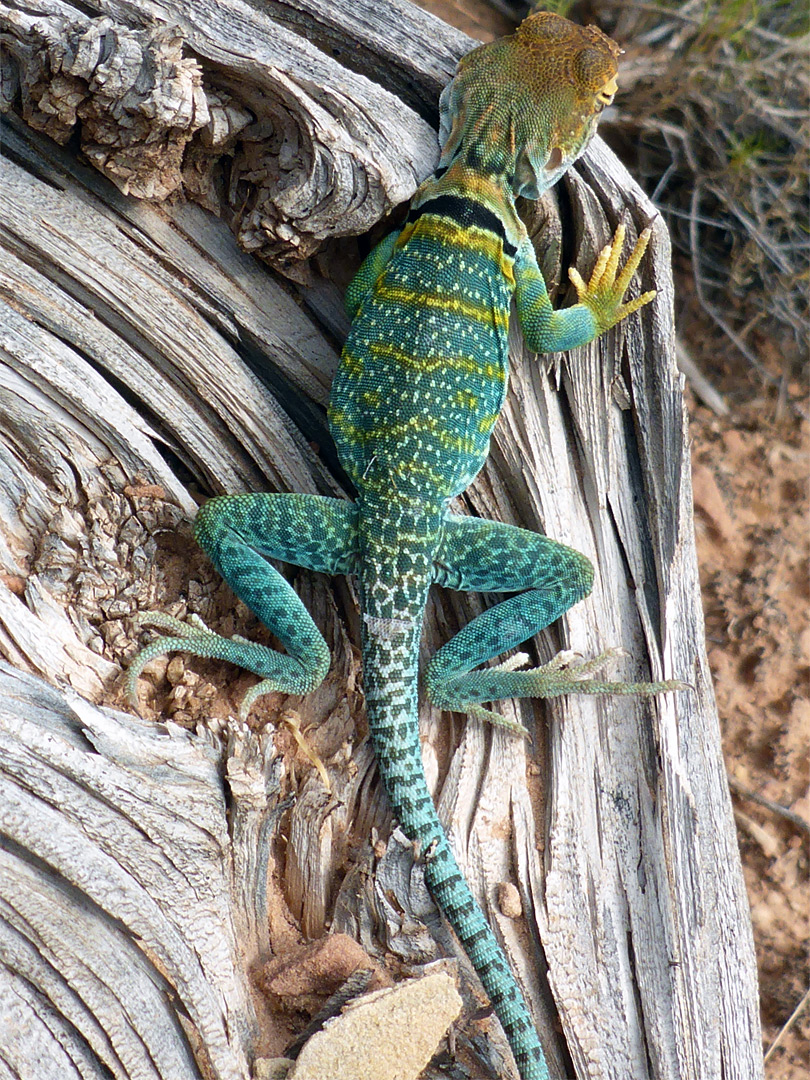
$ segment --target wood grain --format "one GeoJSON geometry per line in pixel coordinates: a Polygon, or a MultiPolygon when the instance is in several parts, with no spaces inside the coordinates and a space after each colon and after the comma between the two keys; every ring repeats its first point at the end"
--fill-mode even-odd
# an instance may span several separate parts
{"type": "MultiPolygon", "coordinates": [[[[189,522],[201,494],[267,489],[346,494],[325,427],[324,407],[342,333],[338,286],[358,263],[364,233],[409,196],[436,161],[436,94],[470,41],[409,4],[148,2],[29,3],[23,11],[0,2],[8,112],[0,168],[0,527],[1,777],[0,1064],[11,1075],[40,1080],[61,1077],[247,1078],[283,1050],[293,1028],[270,1011],[250,980],[254,965],[330,928],[352,934],[370,954],[414,967],[458,950],[429,898],[409,845],[393,834],[365,735],[352,584],[299,573],[293,578],[335,653],[325,685],[305,700],[262,702],[263,734],[236,725],[232,709],[249,680],[222,665],[164,664],[143,694],[148,721],[115,710],[118,672],[138,647],[129,618],[138,609],[195,610],[224,632],[258,632],[191,546],[189,522]],[[287,732],[296,724],[329,772],[330,792],[287,732]]],[[[618,678],[683,678],[695,690],[647,702],[620,698],[503,706],[528,724],[528,741],[424,709],[424,763],[456,853],[522,980],[556,1076],[754,1079],[762,1073],[753,948],[705,650],[695,556],[687,427],[673,345],[673,299],[667,234],[653,207],[599,139],[579,167],[529,215],[543,265],[567,303],[565,267],[572,258],[584,273],[623,215],[632,233],[653,219],[653,242],[636,287],[658,289],[657,301],[596,343],[564,357],[534,358],[515,335],[510,395],[486,469],[456,508],[542,530],[588,554],[598,568],[595,592],[532,646],[545,659],[562,646],[590,656],[612,646],[627,652],[610,670],[618,678]],[[503,882],[517,884],[523,916],[498,908],[503,882]]],[[[437,590],[426,619],[425,656],[481,607],[482,599],[437,590]]],[[[456,957],[468,1020],[480,999],[466,958],[456,957]]],[[[489,1075],[508,1075],[506,1049],[491,1032],[489,1075]]],[[[457,1052],[471,1062],[468,1021],[456,1037],[457,1052]]]]}

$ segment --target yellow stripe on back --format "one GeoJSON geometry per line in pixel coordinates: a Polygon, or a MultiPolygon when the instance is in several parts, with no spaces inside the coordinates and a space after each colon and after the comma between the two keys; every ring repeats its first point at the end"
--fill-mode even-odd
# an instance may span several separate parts
{"type": "Polygon", "coordinates": [[[444,293],[410,289],[402,286],[389,284],[382,276],[374,286],[374,297],[382,301],[397,303],[416,309],[432,309],[454,314],[461,317],[489,325],[503,331],[508,330],[509,311],[487,305],[476,305],[467,300],[444,293]]]}
{"type": "Polygon", "coordinates": [[[471,375],[503,382],[505,378],[505,372],[502,366],[485,359],[466,355],[452,356],[417,357],[389,343],[371,342],[368,347],[373,356],[391,361],[404,368],[426,374],[448,370],[452,370],[471,375]]]}

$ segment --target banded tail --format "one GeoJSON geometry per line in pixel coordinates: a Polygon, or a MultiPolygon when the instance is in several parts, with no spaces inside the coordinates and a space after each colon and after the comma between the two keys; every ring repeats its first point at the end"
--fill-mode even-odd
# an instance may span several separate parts
{"type": "Polygon", "coordinates": [[[359,529],[362,554],[360,576],[363,617],[363,664],[368,721],[381,775],[394,816],[409,839],[417,844],[424,860],[425,878],[433,898],[444,913],[470,959],[501,1022],[524,1080],[547,1080],[548,1073],[538,1036],[520,989],[492,929],[471,892],[455,860],[426,783],[420,748],[418,717],[418,666],[419,646],[427,594],[433,575],[433,559],[442,533],[443,507],[416,507],[416,500],[390,501],[387,516],[376,505],[373,514],[360,510],[359,529]]]}

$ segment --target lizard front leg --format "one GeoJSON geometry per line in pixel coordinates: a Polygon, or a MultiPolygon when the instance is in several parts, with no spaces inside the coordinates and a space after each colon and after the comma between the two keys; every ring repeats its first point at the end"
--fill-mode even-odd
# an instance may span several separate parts
{"type": "Polygon", "coordinates": [[[578,294],[578,303],[572,307],[556,310],[552,307],[543,275],[539,268],[531,241],[525,234],[517,253],[514,270],[516,283],[515,300],[520,323],[529,348],[538,352],[552,352],[568,350],[588,343],[626,317],[655,298],[655,291],[646,292],[634,299],[625,301],[624,295],[645,252],[651,235],[649,227],[641,233],[620,273],[619,266],[625,239],[625,226],[620,224],[611,243],[600,252],[590,278],[586,284],[576,269],[572,268],[568,272],[578,294]]]}
{"type": "Polygon", "coordinates": [[[363,302],[372,291],[375,283],[382,274],[390,260],[395,246],[401,234],[401,230],[396,230],[388,235],[373,248],[366,257],[348,287],[344,299],[344,307],[350,320],[355,319],[363,302]]]}
{"type": "Polygon", "coordinates": [[[647,695],[685,688],[680,682],[610,682],[588,678],[613,652],[575,666],[558,657],[546,665],[526,670],[509,670],[508,665],[474,670],[481,664],[533,637],[591,591],[594,571],[587,557],[542,535],[505,524],[470,518],[449,517],[446,522],[442,545],[436,559],[436,582],[445,586],[469,591],[518,592],[475,618],[436,653],[427,668],[426,689],[434,705],[454,711],[467,712],[525,734],[524,730],[481,706],[480,702],[526,697],[549,698],[569,693],[647,695]]]}
{"type": "Polygon", "coordinates": [[[137,701],[137,680],[146,665],[155,657],[178,650],[202,657],[227,660],[260,676],[262,680],[245,695],[239,710],[244,717],[257,697],[274,690],[296,695],[308,693],[321,683],[330,665],[329,649],[312,619],[290,584],[266,560],[272,558],[330,575],[357,571],[357,512],[353,503],[318,496],[295,494],[250,494],[212,498],[200,511],[195,522],[195,538],[233,590],[285,646],[287,653],[239,638],[225,638],[208,629],[199,619],[190,624],[158,612],[144,618],[170,632],[142,650],[128,670],[125,687],[131,702],[137,701]]]}

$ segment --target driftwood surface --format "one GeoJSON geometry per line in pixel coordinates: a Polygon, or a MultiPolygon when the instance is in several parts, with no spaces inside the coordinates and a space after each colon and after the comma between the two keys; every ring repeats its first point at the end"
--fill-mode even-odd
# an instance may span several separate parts
{"type": "MultiPolygon", "coordinates": [[[[286,1029],[259,989],[256,970],[328,931],[343,931],[402,974],[443,955],[456,957],[468,1014],[454,1045],[478,1076],[508,1075],[501,1040],[469,1015],[477,1002],[474,976],[429,899],[409,846],[391,827],[364,729],[353,584],[296,572],[292,577],[336,657],[326,683],[306,700],[263,699],[251,731],[232,718],[250,678],[223,665],[173,659],[142,680],[145,720],[120,711],[119,672],[144,639],[129,620],[136,610],[196,611],[221,632],[262,633],[192,546],[190,524],[199,494],[278,489],[346,495],[326,430],[324,408],[345,324],[339,296],[362,251],[355,238],[404,201],[436,162],[436,96],[470,41],[407,2],[82,2],[0,3],[5,118],[0,173],[0,647],[8,662],[0,668],[0,959],[0,1077],[249,1078],[283,1048],[286,1029]],[[289,733],[291,723],[326,767],[330,788],[289,733]]],[[[503,704],[529,728],[526,743],[478,722],[423,710],[424,764],[458,858],[521,977],[556,1077],[754,1078],[762,1075],[755,961],[703,635],[694,541],[686,420],[675,359],[668,237],[659,218],[637,288],[658,288],[656,301],[593,345],[553,359],[526,354],[516,333],[510,393],[486,468],[456,509],[537,529],[588,554],[598,570],[594,593],[534,643],[537,658],[567,647],[589,657],[617,645],[628,654],[610,665],[612,678],[681,678],[695,689],[650,700],[613,698],[503,704]]],[[[572,261],[586,274],[622,215],[636,234],[656,211],[599,139],[578,168],[530,214],[548,281],[562,282],[572,261]]],[[[436,590],[425,627],[426,655],[480,609],[481,598],[436,590]]]]}

